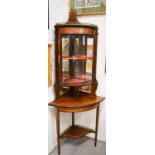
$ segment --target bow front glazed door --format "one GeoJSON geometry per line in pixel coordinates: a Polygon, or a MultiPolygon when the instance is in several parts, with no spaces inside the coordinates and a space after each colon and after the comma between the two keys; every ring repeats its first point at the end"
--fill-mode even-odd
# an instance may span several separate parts
{"type": "Polygon", "coordinates": [[[94,42],[94,37],[90,35],[68,35],[64,34],[66,35],[61,35],[61,50],[62,68],[61,72],[62,76],[61,83],[65,85],[70,85],[79,84],[90,83],[92,82],[92,78],[93,60],[94,42]]]}

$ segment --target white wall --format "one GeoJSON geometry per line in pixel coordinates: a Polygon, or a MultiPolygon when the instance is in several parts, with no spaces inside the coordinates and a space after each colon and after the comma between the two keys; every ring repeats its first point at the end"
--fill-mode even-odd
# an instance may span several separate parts
{"type": "MultiPolygon", "coordinates": [[[[68,0],[49,0],[49,11],[50,9],[49,16],[49,21],[50,27],[48,35],[48,43],[52,43],[52,62],[53,74],[52,72],[53,84],[55,79],[54,73],[55,75],[55,70],[54,64],[55,66],[54,53],[54,43],[55,45],[54,38],[54,25],[59,22],[63,22],[67,21],[68,17],[68,15],[69,7],[68,0]]],[[[50,152],[56,145],[56,130],[55,115],[55,111],[53,107],[49,107],[51,108],[48,108],[48,127],[48,152],[50,152]]],[[[69,114],[67,113],[61,113],[61,131],[65,130],[70,124],[71,126],[71,119],[69,114]]],[[[48,88],[48,102],[52,101],[54,98],[54,93],[53,86],[52,86],[48,88]]]]}
{"type": "MultiPolygon", "coordinates": [[[[97,95],[104,96],[105,96],[105,76],[104,72],[105,60],[105,23],[106,17],[103,15],[99,15],[95,16],[82,16],[78,17],[79,21],[82,22],[94,23],[94,24],[98,25],[99,29],[98,47],[97,66],[97,76],[98,84],[97,95]]],[[[67,21],[68,17],[69,9],[69,1],[67,0],[61,0],[53,1],[55,0],[50,0],[50,16],[49,14],[50,20],[49,19],[50,25],[48,42],[53,44],[52,45],[53,57],[52,56],[53,64],[53,83],[54,81],[54,51],[54,27],[55,23],[59,22],[63,22],[67,21]]],[[[48,117],[49,129],[48,134],[49,138],[48,139],[48,146],[49,153],[56,145],[56,129],[55,116],[55,112],[53,107],[48,108],[48,117]]],[[[88,127],[94,128],[95,126],[95,110],[92,110],[92,111],[80,113],[76,113],[75,118],[75,122],[80,124],[81,125],[85,125],[88,127]]],[[[106,117],[105,110],[105,103],[104,101],[101,105],[100,111],[99,132],[98,139],[104,141],[106,141],[106,122],[105,115],[106,117]]],[[[66,113],[61,113],[61,131],[65,130],[70,124],[71,126],[71,115],[66,113]]],[[[48,100],[49,102],[53,100],[54,99],[54,95],[53,86],[52,86],[48,88],[48,100]]],[[[90,134],[89,136],[94,137],[94,134],[90,134]]]]}

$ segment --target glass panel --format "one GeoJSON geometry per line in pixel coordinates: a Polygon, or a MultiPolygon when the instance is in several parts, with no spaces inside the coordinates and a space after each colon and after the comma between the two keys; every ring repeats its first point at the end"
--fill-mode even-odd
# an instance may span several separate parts
{"type": "Polygon", "coordinates": [[[81,83],[88,82],[92,80],[92,70],[93,58],[94,38],[90,36],[82,35],[63,35],[62,38],[62,83],[71,84],[77,83],[81,83]]]}
{"type": "Polygon", "coordinates": [[[93,49],[94,45],[93,47],[94,41],[94,39],[89,37],[88,39],[87,37],[87,56],[92,57],[93,57],[93,49]]]}
{"type": "MultiPolygon", "coordinates": [[[[69,37],[71,36],[64,36],[62,39],[62,57],[64,58],[69,56],[69,37]]],[[[69,69],[69,62],[68,61],[64,61],[63,59],[62,64],[63,62],[62,67],[63,65],[62,70],[62,80],[64,81],[68,79],[69,77],[69,73],[68,75],[69,69]]]]}
{"type": "Polygon", "coordinates": [[[65,36],[67,37],[63,37],[62,40],[62,56],[64,57],[65,56],[69,56],[69,36],[65,36]]]}

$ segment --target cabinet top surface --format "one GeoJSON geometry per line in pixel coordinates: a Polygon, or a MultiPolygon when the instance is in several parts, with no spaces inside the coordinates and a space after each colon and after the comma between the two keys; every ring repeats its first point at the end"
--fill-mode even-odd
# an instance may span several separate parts
{"type": "Polygon", "coordinates": [[[74,95],[70,96],[62,96],[55,101],[49,103],[50,106],[60,107],[71,108],[77,108],[89,106],[99,103],[105,99],[106,98],[98,96],[82,95],[74,95]]]}

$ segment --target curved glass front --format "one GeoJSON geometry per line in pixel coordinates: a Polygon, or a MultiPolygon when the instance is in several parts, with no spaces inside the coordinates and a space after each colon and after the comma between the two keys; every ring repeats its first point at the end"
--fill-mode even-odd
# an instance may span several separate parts
{"type": "Polygon", "coordinates": [[[91,82],[92,78],[93,59],[94,43],[94,37],[90,35],[61,35],[61,40],[62,64],[62,83],[65,84],[77,84],[91,82]]]}

